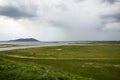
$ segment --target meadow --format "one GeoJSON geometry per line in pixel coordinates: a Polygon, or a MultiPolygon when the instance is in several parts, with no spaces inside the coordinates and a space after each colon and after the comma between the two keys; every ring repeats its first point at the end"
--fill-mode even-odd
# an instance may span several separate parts
{"type": "Polygon", "coordinates": [[[83,45],[68,45],[62,46],[44,47],[36,48],[22,49],[6,51],[1,51],[0,54],[0,80],[120,80],[120,43],[118,42],[116,43],[112,42],[103,42],[105,43],[100,42],[100,43],[87,44],[83,45]]]}

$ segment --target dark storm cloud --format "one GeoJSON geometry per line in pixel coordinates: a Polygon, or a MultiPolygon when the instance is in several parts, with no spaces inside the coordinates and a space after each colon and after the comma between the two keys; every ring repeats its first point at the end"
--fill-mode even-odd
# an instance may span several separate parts
{"type": "Polygon", "coordinates": [[[115,2],[120,2],[120,0],[102,0],[102,2],[106,2],[112,4],[117,3],[115,2]]]}
{"type": "Polygon", "coordinates": [[[100,16],[104,19],[113,19],[117,22],[120,22],[120,13],[117,13],[115,14],[106,15],[100,16]]]}
{"type": "MultiPolygon", "coordinates": [[[[0,6],[0,16],[4,16],[16,19],[25,18],[31,18],[36,16],[36,13],[35,13],[28,11],[23,7],[21,7],[21,9],[16,8],[18,7],[10,6],[0,6]]],[[[34,10],[33,9],[33,11],[34,11],[34,10]]]]}

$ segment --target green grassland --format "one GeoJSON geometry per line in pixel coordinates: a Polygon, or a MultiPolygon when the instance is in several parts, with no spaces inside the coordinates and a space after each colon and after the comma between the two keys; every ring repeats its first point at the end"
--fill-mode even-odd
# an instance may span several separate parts
{"type": "Polygon", "coordinates": [[[120,43],[114,44],[116,43],[98,43],[95,44],[83,45],[59,46],[49,47],[35,48],[25,49],[6,51],[1,51],[0,54],[0,73],[2,73],[0,76],[0,80],[8,80],[6,76],[10,76],[10,80],[120,80],[120,43]],[[1,67],[4,66],[5,66],[5,68],[1,67]],[[42,75],[46,74],[45,75],[45,76],[42,75]],[[24,70],[23,68],[24,66],[24,70]],[[13,74],[13,78],[12,76],[13,74]]]}

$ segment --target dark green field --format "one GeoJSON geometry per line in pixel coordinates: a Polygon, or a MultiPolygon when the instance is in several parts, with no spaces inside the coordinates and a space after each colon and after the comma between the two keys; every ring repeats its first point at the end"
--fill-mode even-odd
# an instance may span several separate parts
{"type": "Polygon", "coordinates": [[[74,46],[58,46],[50,47],[34,48],[17,50],[5,51],[1,51],[0,54],[0,80],[120,80],[120,43],[96,43],[94,44],[74,46]]]}

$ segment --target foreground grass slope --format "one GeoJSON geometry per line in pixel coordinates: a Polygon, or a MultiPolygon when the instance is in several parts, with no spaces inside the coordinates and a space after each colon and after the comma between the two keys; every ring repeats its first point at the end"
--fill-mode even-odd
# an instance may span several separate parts
{"type": "Polygon", "coordinates": [[[24,64],[19,62],[12,61],[8,59],[7,60],[5,59],[0,58],[0,80],[92,80],[94,79],[79,77],[81,76],[77,76],[73,74],[63,73],[52,71],[50,71],[46,69],[43,67],[39,67],[32,65],[34,66],[24,64]]]}
{"type": "MultiPolygon", "coordinates": [[[[120,44],[113,44],[115,43],[110,44],[106,43],[108,44],[98,44],[90,45],[72,46],[60,46],[50,47],[36,48],[26,49],[7,51],[2,51],[0,57],[6,59],[14,61],[17,63],[22,63],[26,65],[36,66],[38,68],[44,67],[43,68],[51,71],[49,75],[56,75],[51,73],[54,72],[58,72],[55,74],[61,73],[59,76],[62,76],[62,72],[63,73],[65,73],[65,76],[64,75],[63,80],[66,80],[66,76],[69,74],[71,74],[73,76],[67,79],[68,80],[73,80],[73,78],[72,77],[80,77],[79,79],[77,78],[76,80],[87,80],[91,79],[96,80],[120,80],[119,73],[120,75],[120,44]],[[68,73],[67,75],[66,74],[67,73],[68,73]]],[[[34,72],[31,72],[31,75],[34,74],[34,72]]],[[[17,68],[20,69],[21,67],[17,68]]],[[[40,72],[39,69],[38,72],[40,72]]],[[[51,78],[47,79],[50,80],[50,79],[51,78]]],[[[2,60],[1,62],[3,62],[2,60]]],[[[58,77],[57,75],[56,77],[58,77]]],[[[60,80],[62,80],[61,78],[60,80]]]]}

